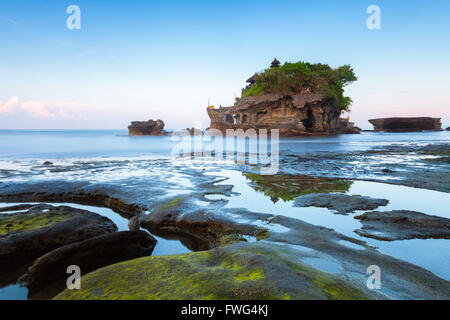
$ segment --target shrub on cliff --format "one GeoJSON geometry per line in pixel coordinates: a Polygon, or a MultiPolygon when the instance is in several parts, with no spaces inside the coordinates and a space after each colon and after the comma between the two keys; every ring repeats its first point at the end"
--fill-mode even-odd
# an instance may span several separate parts
{"type": "Polygon", "coordinates": [[[301,93],[303,89],[309,88],[312,93],[319,93],[324,95],[325,100],[335,107],[340,110],[347,110],[352,101],[350,98],[343,95],[345,86],[357,80],[353,70],[348,64],[334,69],[326,64],[313,64],[305,62],[300,62],[292,63],[286,62],[284,65],[273,68],[269,68],[259,73],[255,73],[255,85],[242,89],[242,98],[251,95],[257,95],[271,93],[292,94],[301,93]]]}

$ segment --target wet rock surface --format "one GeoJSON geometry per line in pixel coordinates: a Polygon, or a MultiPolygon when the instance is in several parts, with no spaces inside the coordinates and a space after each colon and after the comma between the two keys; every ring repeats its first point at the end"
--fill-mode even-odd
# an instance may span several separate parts
{"type": "Polygon", "coordinates": [[[156,239],[151,236],[145,231],[122,231],[98,236],[84,241],[70,244],[56,249],[38,258],[28,269],[26,280],[30,295],[31,297],[50,284],[54,293],[51,297],[62,291],[65,287],[67,275],[67,267],[71,265],[75,265],[79,267],[82,275],[86,274],[94,270],[119,262],[133,259],[144,256],[150,256],[156,244],[156,239]]]}
{"type": "Polygon", "coordinates": [[[358,288],[330,274],[318,271],[300,262],[295,263],[286,258],[286,250],[281,247],[262,244],[253,244],[242,247],[234,245],[224,248],[218,248],[204,252],[200,252],[175,256],[142,258],[101,269],[83,278],[83,288],[75,292],[67,290],[58,295],[55,299],[195,299],[235,299],[239,300],[272,299],[366,299],[373,295],[358,288]],[[111,279],[106,288],[103,283],[106,279],[111,279]]]}
{"type": "Polygon", "coordinates": [[[395,145],[375,147],[365,151],[343,152],[320,152],[299,154],[284,150],[280,156],[280,167],[279,174],[294,174],[301,172],[307,175],[360,180],[375,181],[445,192],[450,192],[450,166],[448,165],[450,156],[450,145],[437,144],[437,145],[431,144],[427,145],[395,145]]]}
{"type": "Polygon", "coordinates": [[[27,213],[18,213],[4,217],[0,214],[0,254],[1,268],[6,269],[32,261],[40,256],[57,248],[68,244],[85,240],[100,235],[110,233],[117,231],[116,225],[110,220],[97,214],[87,211],[65,206],[54,207],[45,205],[30,207],[27,213]]]}
{"type": "Polygon", "coordinates": [[[385,199],[375,199],[358,195],[334,194],[311,194],[298,197],[294,200],[294,206],[301,207],[322,207],[327,208],[341,214],[346,214],[351,213],[357,210],[372,210],[377,208],[380,206],[385,206],[390,202],[385,199]]]}
{"type": "Polygon", "coordinates": [[[354,217],[362,222],[362,228],[355,231],[359,235],[380,240],[390,241],[412,239],[427,239],[431,238],[438,239],[450,239],[450,219],[436,216],[432,216],[419,212],[403,210],[379,212],[377,211],[369,212],[354,217]]]}
{"type": "MultiPolygon", "coordinates": [[[[83,285],[81,290],[66,290],[54,298],[59,300],[112,299],[238,299],[246,300],[261,299],[376,299],[384,298],[407,299],[449,299],[450,284],[438,278],[431,273],[412,265],[378,255],[372,251],[366,251],[361,258],[379,262],[383,271],[383,290],[379,291],[368,290],[366,286],[365,268],[358,270],[359,258],[353,253],[357,260],[351,259],[343,264],[346,273],[332,273],[317,269],[317,265],[311,266],[311,259],[334,259],[305,247],[284,245],[264,241],[253,243],[238,243],[222,248],[217,248],[207,251],[173,256],[145,257],[105,267],[82,277],[83,285]],[[364,278],[358,278],[358,273],[364,274],[364,278]]],[[[352,249],[343,253],[349,256],[352,249]]]]}

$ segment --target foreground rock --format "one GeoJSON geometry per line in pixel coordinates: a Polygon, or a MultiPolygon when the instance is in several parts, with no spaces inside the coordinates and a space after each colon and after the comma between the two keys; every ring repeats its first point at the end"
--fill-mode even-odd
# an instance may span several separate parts
{"type": "Polygon", "coordinates": [[[380,206],[385,206],[390,202],[385,199],[376,199],[365,196],[340,194],[308,194],[310,195],[301,196],[295,199],[294,206],[299,207],[322,207],[327,208],[341,214],[345,214],[353,212],[356,210],[372,210],[377,208],[380,206]]]}
{"type": "Polygon", "coordinates": [[[44,205],[32,207],[25,213],[18,213],[4,217],[0,215],[0,269],[7,269],[19,266],[32,261],[46,253],[64,245],[85,240],[100,235],[117,231],[116,225],[110,220],[97,214],[87,211],[64,206],[55,207],[44,205]]]}
{"type": "Polygon", "coordinates": [[[430,130],[437,131],[441,130],[441,118],[420,117],[412,118],[405,117],[403,118],[386,118],[372,119],[368,121],[374,126],[374,131],[400,132],[414,132],[426,130],[430,130]]]}
{"type": "Polygon", "coordinates": [[[130,126],[128,126],[129,134],[131,136],[153,136],[162,135],[166,133],[163,131],[164,127],[164,122],[161,120],[153,121],[155,120],[149,120],[147,121],[136,121],[132,122],[130,126]]]}
{"type": "Polygon", "coordinates": [[[387,241],[413,239],[426,239],[430,238],[441,239],[450,239],[450,219],[436,216],[432,216],[413,211],[400,210],[395,211],[379,212],[367,212],[354,218],[362,221],[363,227],[355,232],[362,236],[387,241]]]}
{"type": "Polygon", "coordinates": [[[94,270],[119,262],[151,255],[157,241],[146,232],[142,231],[131,232],[131,230],[98,236],[81,242],[71,244],[61,247],[46,254],[38,259],[29,267],[27,277],[27,285],[30,291],[30,295],[52,282],[53,287],[59,288],[56,293],[60,292],[64,288],[67,276],[67,267],[71,265],[75,265],[79,266],[82,274],[86,274],[94,270]],[[59,285],[54,285],[56,281],[60,282],[59,285]]]}
{"type": "Polygon", "coordinates": [[[138,299],[171,299],[180,300],[229,299],[244,300],[267,299],[366,299],[375,296],[331,275],[314,269],[302,263],[296,263],[286,258],[286,251],[283,247],[260,244],[256,244],[251,247],[241,246],[214,249],[208,251],[172,256],[162,256],[141,258],[117,264],[95,271],[82,278],[83,285],[81,290],[65,290],[54,299],[138,299]]]}

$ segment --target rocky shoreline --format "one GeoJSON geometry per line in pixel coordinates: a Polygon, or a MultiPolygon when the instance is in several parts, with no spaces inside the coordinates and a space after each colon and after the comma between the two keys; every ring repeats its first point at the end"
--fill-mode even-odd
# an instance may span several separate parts
{"type": "MultiPolygon", "coordinates": [[[[297,155],[290,152],[281,153],[281,171],[276,176],[260,176],[245,165],[238,166],[248,186],[274,202],[291,201],[295,208],[315,208],[341,214],[337,216],[363,222],[355,234],[362,238],[347,235],[327,227],[303,221],[301,216],[296,218],[239,207],[229,207],[230,200],[239,195],[236,185],[213,170],[208,175],[200,168],[182,168],[182,175],[190,178],[192,184],[187,193],[168,196],[166,191],[161,189],[162,177],[155,175],[148,178],[98,182],[57,180],[21,182],[4,180],[0,184],[0,201],[8,203],[47,203],[39,205],[15,205],[0,209],[0,242],[26,237],[30,233],[38,233],[40,229],[56,233],[64,223],[70,227],[66,234],[77,231],[70,219],[79,215],[93,218],[97,215],[68,207],[49,207],[48,203],[76,203],[110,208],[127,219],[140,215],[140,226],[157,236],[178,238],[194,253],[172,256],[150,256],[155,242],[147,232],[117,232],[114,224],[102,217],[94,218],[109,226],[103,234],[91,234],[87,237],[70,238],[73,242],[58,244],[25,259],[25,266],[11,265],[4,273],[5,284],[28,280],[30,298],[87,299],[203,299],[211,298],[232,299],[449,299],[450,282],[423,268],[383,253],[369,243],[371,239],[395,241],[401,239],[448,239],[448,231],[442,230],[449,220],[439,216],[440,230],[434,224],[437,218],[425,213],[408,213],[407,219],[388,215],[380,220],[373,219],[377,212],[390,212],[383,207],[389,204],[388,198],[348,194],[356,178],[365,180],[354,161],[387,155],[408,159],[413,155],[420,158],[427,166],[417,166],[418,160],[414,157],[414,163],[395,161],[395,165],[386,167],[386,162],[365,161],[363,169],[375,173],[372,180],[416,187],[420,177],[421,187],[448,192],[449,184],[444,173],[448,170],[448,148],[444,146],[388,146],[365,151],[342,153],[316,153],[313,160],[308,154],[297,155]],[[118,255],[106,254],[110,258],[98,264],[84,266],[82,290],[64,292],[59,277],[67,256],[73,257],[70,263],[89,261],[92,256],[101,256],[102,246],[109,243],[118,255]],[[377,292],[366,288],[366,268],[374,263],[383,269],[383,288],[377,292]],[[61,212],[61,220],[42,220],[32,231],[19,229],[9,220],[34,216],[57,219],[57,215],[49,217],[49,212],[61,212]],[[141,281],[150,274],[155,275],[150,282],[141,281]],[[313,173],[317,175],[299,175],[298,172],[313,173]],[[44,282],[55,283],[49,287],[42,286],[44,282]],[[340,171],[332,172],[338,162],[340,171]],[[193,289],[173,291],[176,287],[193,289]],[[205,286],[196,286],[200,280],[205,286]]],[[[168,162],[152,162],[152,169],[158,165],[167,170],[168,162]]],[[[58,171],[72,171],[79,167],[60,167],[58,171]]],[[[16,250],[16,256],[22,259],[26,256],[16,250]]],[[[53,163],[45,170],[55,170],[53,163]]],[[[236,170],[236,166],[229,166],[229,170],[236,170]]],[[[99,169],[90,163],[93,171],[99,169]]]]}

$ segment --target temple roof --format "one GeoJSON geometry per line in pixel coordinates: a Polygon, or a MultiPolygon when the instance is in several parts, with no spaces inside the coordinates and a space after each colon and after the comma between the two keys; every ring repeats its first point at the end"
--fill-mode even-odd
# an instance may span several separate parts
{"type": "Polygon", "coordinates": [[[273,67],[277,67],[280,66],[281,63],[275,58],[274,59],[271,64],[272,69],[273,67]]]}

